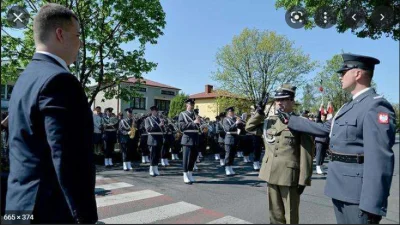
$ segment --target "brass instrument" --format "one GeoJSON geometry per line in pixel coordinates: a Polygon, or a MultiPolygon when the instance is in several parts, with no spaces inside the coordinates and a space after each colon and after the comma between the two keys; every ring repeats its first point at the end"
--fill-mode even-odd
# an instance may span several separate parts
{"type": "Polygon", "coordinates": [[[131,127],[129,132],[128,133],[128,134],[130,138],[130,139],[134,139],[137,129],[138,130],[136,126],[135,120],[133,117],[131,127]]]}

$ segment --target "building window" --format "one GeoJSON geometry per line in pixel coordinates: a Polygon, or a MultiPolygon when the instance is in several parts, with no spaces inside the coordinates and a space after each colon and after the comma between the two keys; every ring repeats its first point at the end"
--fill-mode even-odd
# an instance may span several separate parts
{"type": "Polygon", "coordinates": [[[13,88],[13,86],[9,85],[7,85],[7,99],[10,99],[11,97],[12,92],[13,88]]]}
{"type": "Polygon", "coordinates": [[[155,99],[154,101],[156,106],[158,107],[159,111],[169,111],[170,101],[168,100],[163,100],[155,99]]]}
{"type": "Polygon", "coordinates": [[[168,95],[170,95],[175,96],[175,92],[173,91],[161,90],[161,94],[168,95]]]}
{"type": "Polygon", "coordinates": [[[146,100],[145,98],[135,97],[135,99],[134,97],[130,103],[130,107],[134,109],[141,109],[145,110],[146,108],[146,100]]]}
{"type": "Polygon", "coordinates": [[[6,85],[1,85],[1,99],[4,100],[6,99],[6,85]]]}
{"type": "Polygon", "coordinates": [[[4,100],[8,100],[10,99],[13,88],[13,85],[1,85],[1,99],[4,100]]]}

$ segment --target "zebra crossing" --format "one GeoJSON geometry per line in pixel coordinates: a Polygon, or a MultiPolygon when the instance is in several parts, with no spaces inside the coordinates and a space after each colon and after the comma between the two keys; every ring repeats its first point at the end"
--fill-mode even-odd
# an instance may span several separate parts
{"type": "Polygon", "coordinates": [[[185,224],[189,223],[196,224],[251,224],[250,222],[231,216],[211,210],[183,201],[177,201],[170,197],[154,191],[146,189],[141,189],[132,184],[121,182],[113,178],[107,178],[100,176],[96,176],[96,198],[99,220],[98,224],[147,224],[151,223],[164,224],[185,224]]]}

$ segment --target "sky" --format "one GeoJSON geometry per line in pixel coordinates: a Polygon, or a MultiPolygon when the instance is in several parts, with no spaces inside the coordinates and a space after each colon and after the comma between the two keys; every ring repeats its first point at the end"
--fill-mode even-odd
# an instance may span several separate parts
{"type": "MultiPolygon", "coordinates": [[[[335,27],[324,29],[317,27],[311,30],[295,29],[288,26],[285,21],[285,9],[276,9],[274,5],[275,1],[267,0],[253,0],[249,1],[239,0],[204,0],[200,1],[188,0],[161,0],[162,7],[166,14],[166,25],[164,30],[164,35],[159,38],[157,45],[147,45],[146,52],[146,60],[158,63],[157,69],[143,75],[145,78],[179,88],[186,94],[193,94],[203,92],[205,84],[219,85],[210,77],[217,67],[215,60],[217,51],[224,46],[231,43],[233,37],[240,34],[245,28],[274,31],[281,35],[285,35],[289,40],[294,41],[295,47],[300,48],[313,59],[323,63],[342,51],[371,56],[379,59],[381,63],[375,67],[374,80],[377,84],[378,93],[384,95],[390,102],[399,103],[399,43],[388,37],[375,40],[358,38],[349,31],[345,33],[338,33],[335,27]]],[[[134,50],[135,44],[123,44],[124,50],[134,50]]],[[[306,78],[313,78],[319,70],[318,69],[306,75],[306,78]]],[[[301,90],[296,98],[301,100],[301,90]]]]}

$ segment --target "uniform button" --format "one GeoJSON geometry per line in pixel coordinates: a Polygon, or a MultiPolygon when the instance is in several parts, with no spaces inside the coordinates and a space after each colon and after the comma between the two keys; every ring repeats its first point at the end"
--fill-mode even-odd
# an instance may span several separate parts
{"type": "Polygon", "coordinates": [[[346,125],[348,122],[349,121],[345,121],[346,125]]]}
{"type": "Polygon", "coordinates": [[[333,146],[334,145],[330,145],[331,149],[333,146]]]}
{"type": "Polygon", "coordinates": [[[332,135],[335,136],[335,134],[332,135]]]}
{"type": "Polygon", "coordinates": [[[275,158],[276,157],[279,155],[275,154],[275,158]]]}
{"type": "Polygon", "coordinates": [[[357,176],[359,176],[359,173],[357,173],[357,176]]]}
{"type": "Polygon", "coordinates": [[[278,150],[277,146],[275,149],[276,150],[278,150]]]}
{"type": "Polygon", "coordinates": [[[279,140],[277,140],[277,143],[279,143],[279,140]]]}

